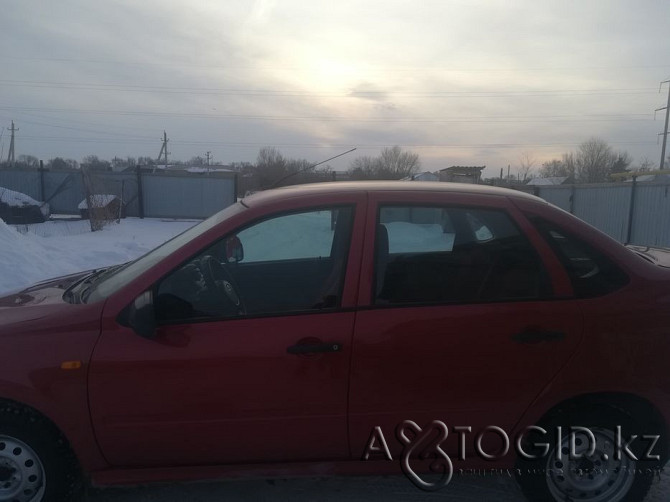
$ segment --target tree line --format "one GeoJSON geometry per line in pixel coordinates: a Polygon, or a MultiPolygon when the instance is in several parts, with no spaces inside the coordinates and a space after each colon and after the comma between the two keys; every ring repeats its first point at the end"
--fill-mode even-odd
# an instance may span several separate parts
{"type": "MultiPolygon", "coordinates": [[[[536,168],[537,161],[531,153],[525,152],[520,156],[515,179],[526,182],[532,177],[569,177],[574,183],[594,183],[611,181],[611,175],[631,171],[642,172],[654,169],[656,165],[643,156],[636,164],[627,151],[615,151],[604,139],[592,138],[580,144],[575,151],[567,152],[556,158],[543,162],[536,168]]],[[[306,159],[285,157],[277,148],[269,146],[260,149],[254,162],[232,162],[224,167],[256,179],[254,184],[258,190],[281,184],[293,184],[316,179],[309,174],[319,173],[325,181],[332,169],[329,165],[317,168],[314,163],[306,159]]],[[[383,148],[377,156],[359,156],[351,160],[345,176],[351,180],[386,179],[390,180],[408,178],[420,171],[421,161],[417,153],[395,146],[383,148]]],[[[153,157],[115,157],[110,160],[101,159],[95,155],[88,155],[79,162],[73,159],[58,157],[50,159],[44,164],[45,168],[56,170],[85,168],[91,171],[117,171],[138,166],[154,166],[162,164],[153,157]]],[[[13,167],[39,168],[39,159],[31,155],[19,155],[13,167]]],[[[201,156],[195,156],[187,161],[171,160],[170,166],[205,166],[208,162],[201,156]]],[[[7,162],[0,162],[0,167],[10,167],[7,162]]],[[[217,162],[209,167],[222,167],[217,162]]],[[[670,155],[667,162],[670,167],[670,155]]]]}
{"type": "MultiPolygon", "coordinates": [[[[594,137],[580,144],[575,151],[565,153],[560,157],[543,162],[537,172],[537,177],[569,177],[575,183],[598,183],[611,181],[614,174],[632,172],[647,172],[656,168],[656,164],[643,155],[636,164],[629,153],[625,151],[615,151],[606,141],[594,137]]],[[[521,157],[519,171],[525,179],[530,178],[533,173],[533,158],[525,152],[521,157]]],[[[667,161],[670,166],[670,155],[667,161]]]]}

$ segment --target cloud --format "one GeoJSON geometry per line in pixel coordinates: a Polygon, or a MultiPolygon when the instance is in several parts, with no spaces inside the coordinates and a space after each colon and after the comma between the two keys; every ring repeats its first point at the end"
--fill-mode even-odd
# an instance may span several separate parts
{"type": "Polygon", "coordinates": [[[173,140],[173,155],[184,160],[209,150],[223,162],[253,160],[260,145],[284,144],[292,156],[314,158],[329,145],[366,145],[371,150],[382,145],[417,145],[426,170],[452,163],[503,166],[515,163],[522,150],[532,151],[537,158],[552,157],[596,134],[636,158],[645,155],[654,160],[661,152],[655,141],[663,121],[653,121],[653,110],[665,104],[664,95],[658,95],[658,82],[670,76],[667,58],[670,3],[651,0],[638,4],[622,1],[570,2],[426,1],[419,8],[402,0],[318,2],[260,0],[253,2],[127,0],[99,3],[82,0],[43,1],[24,0],[3,11],[3,33],[13,49],[0,52],[0,125],[5,128],[13,118],[20,129],[16,152],[48,157],[156,155],[164,128],[173,140]]]}

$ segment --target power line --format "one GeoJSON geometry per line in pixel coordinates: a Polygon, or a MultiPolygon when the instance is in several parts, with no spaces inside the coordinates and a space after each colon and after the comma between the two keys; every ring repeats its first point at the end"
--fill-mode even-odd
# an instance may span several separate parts
{"type": "MultiPolygon", "coordinates": [[[[135,62],[115,60],[80,58],[32,57],[0,54],[0,58],[23,61],[48,62],[61,62],[150,67],[178,67],[212,69],[247,71],[273,71],[282,70],[294,72],[298,71],[321,72],[321,68],[314,66],[271,66],[249,65],[220,65],[188,63],[184,61],[157,62],[153,61],[149,62],[141,61],[135,62]]],[[[408,66],[387,67],[377,66],[366,66],[363,70],[373,72],[410,72],[423,71],[446,72],[520,72],[582,70],[612,70],[619,71],[627,69],[649,69],[670,68],[670,65],[648,65],[606,66],[559,66],[503,68],[497,67],[485,67],[481,68],[465,67],[408,66]]]]}
{"type": "Polygon", "coordinates": [[[141,85],[41,81],[15,80],[0,80],[0,85],[4,86],[31,87],[39,88],[102,91],[186,94],[257,96],[286,97],[308,97],[321,98],[325,97],[356,98],[374,97],[390,95],[397,97],[419,97],[423,98],[480,97],[552,96],[646,94],[657,91],[651,88],[603,88],[581,89],[539,89],[480,91],[473,90],[418,92],[400,91],[360,91],[356,90],[340,93],[329,92],[325,93],[299,90],[283,89],[237,89],[153,86],[141,85]]]}
{"type": "MultiPolygon", "coordinates": [[[[428,149],[479,148],[489,149],[494,148],[527,148],[531,147],[546,148],[579,146],[580,142],[529,143],[454,143],[432,144],[403,144],[393,143],[365,144],[355,145],[359,149],[373,149],[396,146],[407,148],[428,149]]],[[[170,140],[171,144],[181,145],[243,147],[253,147],[264,146],[314,148],[320,149],[331,148],[347,148],[351,144],[331,143],[277,143],[270,140],[262,142],[231,142],[196,140],[170,140]]],[[[106,144],[150,144],[154,141],[142,140],[128,140],[120,141],[103,138],[83,138],[36,136],[22,136],[23,140],[40,141],[53,141],[60,142],[65,141],[106,144]]],[[[655,141],[639,140],[637,141],[609,141],[613,145],[656,145],[655,141]]]]}
{"type": "Polygon", "coordinates": [[[105,110],[61,108],[43,108],[0,106],[0,110],[16,112],[29,112],[34,111],[52,113],[66,113],[100,115],[120,115],[158,117],[170,117],[216,119],[278,121],[326,121],[402,123],[426,122],[431,123],[493,122],[508,123],[537,122],[630,122],[653,121],[653,114],[593,114],[571,115],[509,115],[487,116],[465,116],[457,118],[417,117],[395,117],[385,116],[356,118],[351,116],[288,116],[227,114],[164,112],[125,110],[105,110]]]}

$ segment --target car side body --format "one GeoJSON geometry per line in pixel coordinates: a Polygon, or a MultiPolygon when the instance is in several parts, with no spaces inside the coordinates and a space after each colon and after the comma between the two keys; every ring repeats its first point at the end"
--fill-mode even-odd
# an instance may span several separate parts
{"type": "MultiPolygon", "coordinates": [[[[391,458],[400,459],[404,445],[395,438],[396,427],[407,419],[423,425],[435,420],[477,431],[495,424],[513,437],[560,411],[599,403],[626,411],[662,437],[657,449],[664,464],[668,457],[667,425],[670,421],[670,270],[644,259],[582,221],[536,197],[519,192],[483,186],[416,182],[372,182],[368,183],[329,183],[283,188],[252,195],[210,222],[207,229],[102,297],[80,302],[64,301],[64,292],[87,277],[83,274],[48,281],[0,299],[0,400],[26,405],[52,422],[68,441],[84,473],[100,485],[247,475],[330,474],[398,472],[398,464],[381,455],[362,462],[375,426],[385,433],[391,458]],[[272,269],[260,259],[252,264],[250,248],[225,267],[234,277],[245,311],[180,320],[184,300],[165,295],[164,319],[150,336],[140,336],[127,315],[134,301],[150,290],[156,303],[166,280],[207,249],[272,217],[331,211],[334,227],[347,220],[340,260],[301,258],[272,269]],[[563,239],[573,239],[605,261],[585,275],[603,273],[607,263],[616,269],[605,282],[580,290],[562,253],[563,239]],[[400,230],[417,221],[426,232],[442,224],[443,234],[454,234],[448,259],[440,252],[394,251],[400,230]],[[292,306],[291,297],[283,300],[287,307],[274,313],[264,307],[273,296],[325,298],[313,310],[292,306]],[[467,223],[473,240],[458,243],[459,228],[467,223]],[[443,287],[447,277],[454,281],[453,291],[443,287]],[[321,295],[329,281],[337,284],[321,295]]],[[[474,454],[474,433],[467,440],[465,460],[454,461],[455,468],[512,468],[518,461],[514,451],[490,461],[474,454]]],[[[486,451],[499,451],[501,444],[491,434],[484,443],[486,451]]],[[[436,234],[437,249],[450,239],[436,234]]],[[[339,245],[336,229],[332,249],[339,245]]]]}

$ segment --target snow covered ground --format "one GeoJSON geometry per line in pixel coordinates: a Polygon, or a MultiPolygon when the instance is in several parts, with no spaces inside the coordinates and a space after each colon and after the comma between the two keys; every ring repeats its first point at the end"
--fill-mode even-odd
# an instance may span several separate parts
{"type": "Polygon", "coordinates": [[[177,221],[171,220],[127,218],[122,220],[120,224],[113,223],[94,233],[90,231],[89,223],[85,220],[55,221],[29,225],[11,226],[0,220],[0,294],[25,287],[42,280],[79,271],[121,263],[137,258],[167,240],[196,224],[198,220],[177,221]]]}

